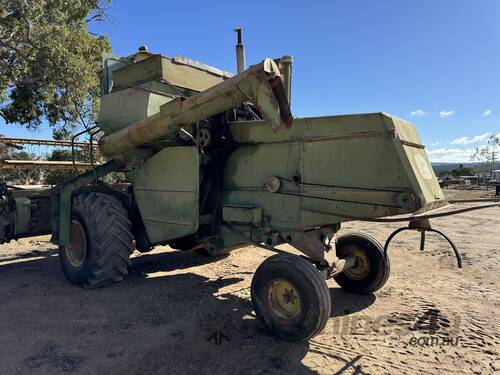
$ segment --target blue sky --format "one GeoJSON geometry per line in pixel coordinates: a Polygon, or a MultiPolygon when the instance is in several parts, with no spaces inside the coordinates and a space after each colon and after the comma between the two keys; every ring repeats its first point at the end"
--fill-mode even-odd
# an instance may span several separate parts
{"type": "MultiPolygon", "coordinates": [[[[385,111],[410,121],[416,125],[432,161],[467,161],[474,148],[484,144],[488,135],[500,133],[500,0],[406,0],[255,1],[127,1],[114,0],[111,5],[109,22],[92,26],[92,31],[108,35],[116,54],[129,55],[140,45],[147,44],[150,50],[170,56],[183,55],[229,71],[235,71],[234,46],[235,42],[234,25],[242,26],[248,65],[267,57],[276,57],[291,53],[294,57],[292,111],[296,117],[385,111]]],[[[1,133],[12,136],[50,137],[50,130],[44,129],[32,134],[19,127],[0,123],[1,133]]]]}

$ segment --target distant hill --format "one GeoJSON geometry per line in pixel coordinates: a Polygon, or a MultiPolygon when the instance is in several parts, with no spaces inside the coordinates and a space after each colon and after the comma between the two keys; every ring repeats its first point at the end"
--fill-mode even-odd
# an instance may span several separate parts
{"type": "MultiPolygon", "coordinates": [[[[478,166],[480,164],[476,163],[469,162],[465,162],[463,163],[431,163],[434,170],[436,174],[445,172],[450,171],[459,167],[460,165],[461,164],[465,167],[470,167],[474,168],[478,166]]],[[[496,162],[495,164],[496,164],[494,169],[500,169],[500,162],[496,162]]]]}

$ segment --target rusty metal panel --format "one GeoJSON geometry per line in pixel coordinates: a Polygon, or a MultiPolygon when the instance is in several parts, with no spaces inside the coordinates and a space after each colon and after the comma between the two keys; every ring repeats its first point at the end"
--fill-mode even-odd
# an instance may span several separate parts
{"type": "Polygon", "coordinates": [[[195,147],[185,146],[164,149],[146,161],[143,166],[132,168],[131,177],[134,195],[150,241],[154,244],[185,236],[196,232],[199,224],[199,155],[195,147]]]}

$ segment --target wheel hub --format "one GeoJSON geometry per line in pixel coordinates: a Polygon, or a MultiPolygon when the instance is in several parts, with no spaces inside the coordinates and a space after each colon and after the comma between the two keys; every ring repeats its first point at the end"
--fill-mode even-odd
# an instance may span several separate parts
{"type": "Polygon", "coordinates": [[[347,257],[352,256],[356,258],[355,264],[354,266],[343,271],[345,275],[352,279],[357,280],[363,279],[368,276],[371,267],[370,262],[365,250],[360,247],[352,245],[347,249],[343,255],[343,257],[347,257]]]}
{"type": "Polygon", "coordinates": [[[87,250],[86,236],[85,231],[81,223],[76,220],[72,220],[70,230],[70,241],[69,245],[65,249],[66,256],[70,264],[75,267],[80,267],[83,263],[85,259],[87,250]]]}
{"type": "Polygon", "coordinates": [[[211,141],[211,134],[208,128],[204,127],[203,127],[198,130],[198,139],[199,145],[203,148],[204,148],[210,145],[211,141]]]}
{"type": "Polygon", "coordinates": [[[270,286],[268,295],[271,309],[273,313],[282,318],[289,319],[297,315],[301,310],[301,299],[298,291],[293,284],[286,280],[282,279],[277,279],[272,282],[270,286]]]}

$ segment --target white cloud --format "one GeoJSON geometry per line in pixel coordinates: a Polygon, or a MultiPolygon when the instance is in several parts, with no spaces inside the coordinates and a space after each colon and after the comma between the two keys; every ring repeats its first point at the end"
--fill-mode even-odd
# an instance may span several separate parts
{"type": "Polygon", "coordinates": [[[438,149],[426,151],[432,163],[433,162],[455,162],[457,163],[470,161],[470,156],[476,151],[471,148],[464,149],[454,148],[440,148],[438,149]]]}
{"type": "Polygon", "coordinates": [[[441,110],[439,114],[440,117],[442,118],[446,118],[454,115],[456,111],[452,110],[449,111],[441,110]]]}
{"type": "Polygon", "coordinates": [[[473,137],[467,137],[467,136],[455,139],[451,142],[451,144],[460,145],[466,145],[483,141],[490,137],[490,133],[487,132],[473,137]]]}
{"type": "Polygon", "coordinates": [[[441,143],[437,141],[437,142],[432,143],[431,146],[432,147],[436,146],[440,144],[441,143]]]}
{"type": "Polygon", "coordinates": [[[492,111],[488,109],[483,113],[483,117],[485,117],[490,116],[492,112],[492,111]]]}
{"type": "Polygon", "coordinates": [[[413,111],[409,114],[412,116],[418,117],[423,116],[428,114],[428,112],[426,112],[421,109],[418,109],[413,111]]]}

